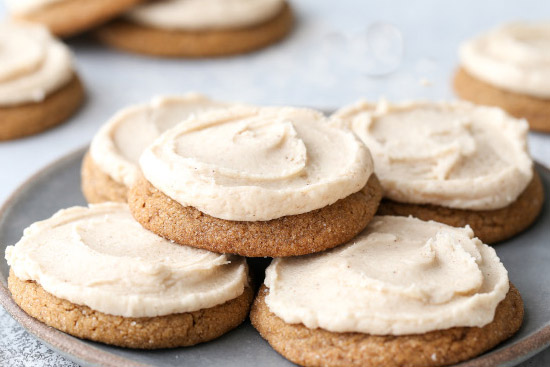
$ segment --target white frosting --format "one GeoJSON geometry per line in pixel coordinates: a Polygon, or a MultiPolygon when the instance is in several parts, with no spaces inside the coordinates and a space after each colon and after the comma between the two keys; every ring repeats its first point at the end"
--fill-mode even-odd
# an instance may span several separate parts
{"type": "Polygon", "coordinates": [[[134,8],[127,13],[127,17],[131,20],[141,24],[157,28],[195,31],[199,30],[228,29],[239,28],[256,25],[276,16],[281,10],[284,4],[284,0],[163,0],[161,1],[148,2],[134,8]]]}
{"type": "Polygon", "coordinates": [[[500,88],[510,91],[542,98],[550,98],[550,22],[528,23],[519,23],[505,25],[467,41],[462,44],[459,51],[461,66],[469,73],[477,78],[500,88]]]}
{"type": "Polygon", "coordinates": [[[469,228],[456,228],[432,221],[428,222],[413,218],[384,216],[375,218],[362,233],[347,244],[323,253],[299,257],[275,259],[266,271],[265,285],[270,289],[265,301],[271,311],[288,323],[301,323],[310,328],[320,328],[335,332],[358,332],[376,335],[396,335],[417,334],[454,327],[483,327],[493,320],[497,305],[504,299],[509,289],[508,273],[493,249],[473,237],[473,231],[469,228]]]}
{"type": "Polygon", "coordinates": [[[375,171],[382,185],[386,197],[399,202],[423,204],[433,204],[453,208],[475,210],[490,210],[502,208],[514,202],[530,182],[533,174],[532,161],[528,153],[527,144],[528,125],[526,121],[513,118],[498,108],[476,106],[466,102],[441,103],[427,102],[392,104],[383,101],[376,105],[360,102],[340,110],[333,117],[334,123],[346,126],[355,132],[371,150],[375,164],[375,171]]]}
{"type": "Polygon", "coordinates": [[[64,1],[71,1],[69,0],[4,0],[5,5],[12,13],[17,14],[28,14],[46,7],[51,4],[64,1]]]}
{"type": "Polygon", "coordinates": [[[0,106],[9,106],[32,102],[40,102],[48,95],[68,83],[74,73],[72,56],[68,48],[52,36],[44,26],[20,22],[9,22],[0,24],[0,106]]]}
{"type": "Polygon", "coordinates": [[[140,155],[159,135],[194,114],[215,109],[226,108],[228,104],[211,100],[199,94],[191,93],[183,96],[161,97],[154,98],[151,102],[127,108],[119,112],[104,125],[93,138],[90,148],[90,154],[95,164],[117,182],[130,187],[141,173],[137,164],[140,155]]]}
{"type": "Polygon", "coordinates": [[[285,107],[254,108],[250,107],[236,107],[222,111],[207,112],[191,118],[160,136],[141,156],[140,163],[145,178],[161,191],[184,206],[192,206],[213,217],[237,221],[263,221],[307,212],[327,206],[362,189],[372,173],[372,160],[366,147],[352,134],[342,129],[329,126],[326,117],[314,110],[285,107]]]}
{"type": "Polygon", "coordinates": [[[217,254],[204,250],[174,244],[142,228],[132,217],[126,204],[106,203],[87,207],[74,207],[60,211],[50,218],[33,224],[25,230],[22,239],[14,246],[7,246],[6,258],[14,273],[19,279],[35,281],[51,294],[76,304],[88,306],[93,309],[108,314],[129,317],[152,317],[209,308],[235,298],[242,294],[247,282],[247,267],[244,259],[236,256],[217,254]]]}

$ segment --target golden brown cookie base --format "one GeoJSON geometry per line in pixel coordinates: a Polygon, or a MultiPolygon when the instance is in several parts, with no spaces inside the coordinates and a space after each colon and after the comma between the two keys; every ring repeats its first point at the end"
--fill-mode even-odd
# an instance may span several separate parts
{"type": "Polygon", "coordinates": [[[6,107],[0,106],[0,141],[15,139],[41,132],[64,122],[77,111],[82,104],[85,98],[85,94],[84,89],[76,73],[71,80],[63,87],[47,96],[43,101],[35,103],[30,103],[6,107]]]}
{"type": "Polygon", "coordinates": [[[450,225],[454,227],[463,227],[468,224],[473,229],[475,236],[485,243],[493,244],[512,237],[528,228],[536,219],[541,210],[544,199],[544,192],[540,178],[535,170],[533,179],[516,201],[506,207],[495,210],[478,210],[480,211],[455,209],[434,205],[409,204],[397,202],[387,199],[382,200],[377,215],[384,215],[411,216],[424,220],[432,220],[450,225]]]}
{"type": "Polygon", "coordinates": [[[253,222],[224,220],[207,215],[192,207],[184,207],[155,188],[143,177],[129,190],[128,201],[133,217],[147,229],[174,242],[221,253],[233,253],[250,257],[277,257],[294,256],[318,252],[335,247],[350,240],[367,226],[376,212],[381,196],[381,187],[374,173],[363,189],[331,205],[308,213],[283,217],[267,221],[257,221],[253,222]]]}
{"type": "Polygon", "coordinates": [[[191,58],[204,57],[215,57],[246,53],[269,45],[283,38],[292,29],[293,17],[290,6],[286,3],[284,9],[272,19],[258,25],[237,29],[198,31],[165,30],[148,27],[125,20],[117,20],[100,28],[96,33],[99,39],[109,45],[124,50],[142,54],[167,57],[187,57],[191,58]]]}
{"type": "Polygon", "coordinates": [[[521,326],[524,312],[522,299],[516,288],[511,284],[506,298],[498,305],[493,322],[481,328],[475,327],[459,327],[422,334],[395,336],[379,336],[360,333],[338,333],[320,329],[310,329],[302,324],[288,324],[270,311],[265,301],[268,289],[264,286],[260,289],[252,307],[250,318],[253,325],[275,350],[291,361],[300,365],[340,367],[357,366],[382,367],[430,367],[449,365],[472,358],[490,349],[513,335],[521,326]]]}
{"type": "Polygon", "coordinates": [[[22,14],[15,16],[16,18],[42,24],[48,27],[53,34],[60,37],[68,37],[82,32],[100,25],[122,13],[131,7],[143,1],[144,0],[68,0],[50,4],[29,14],[22,14]]]}
{"type": "Polygon", "coordinates": [[[522,94],[507,91],[491,85],[476,78],[469,74],[464,69],[459,68],[456,73],[454,79],[454,87],[455,91],[459,97],[477,104],[495,106],[502,108],[514,117],[527,119],[529,124],[532,129],[544,132],[550,132],[550,99],[544,99],[522,94]]]}
{"type": "Polygon", "coordinates": [[[130,318],[110,315],[95,311],[86,306],[77,305],[48,293],[38,283],[31,281],[24,281],[16,277],[10,269],[8,285],[14,301],[29,315],[50,326],[77,337],[128,348],[149,349],[168,348],[193,345],[214,339],[224,334],[237,326],[246,318],[254,295],[251,287],[246,287],[242,295],[223,304],[193,312],[154,317],[130,318]]]}
{"type": "Polygon", "coordinates": [[[115,181],[106,173],[102,171],[92,159],[89,150],[84,156],[81,169],[81,183],[82,191],[88,203],[92,204],[111,201],[127,203],[127,192],[128,190],[126,186],[115,181]]]}

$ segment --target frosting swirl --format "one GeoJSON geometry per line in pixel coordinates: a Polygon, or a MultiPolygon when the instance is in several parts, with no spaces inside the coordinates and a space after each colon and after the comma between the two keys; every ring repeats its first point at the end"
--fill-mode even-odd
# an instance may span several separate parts
{"type": "Polygon", "coordinates": [[[129,19],[138,23],[157,28],[198,31],[198,30],[231,29],[256,25],[276,16],[283,8],[284,0],[163,0],[143,4],[134,8],[126,14],[129,19]]]}
{"type": "Polygon", "coordinates": [[[265,301],[271,311],[288,323],[302,323],[309,328],[321,328],[335,332],[358,332],[376,335],[396,335],[415,334],[461,326],[482,327],[493,320],[497,305],[505,298],[509,288],[508,274],[493,249],[474,237],[471,228],[456,228],[432,221],[427,222],[411,217],[377,216],[363,232],[350,243],[324,253],[299,257],[275,259],[266,271],[265,285],[270,289],[265,301]]]}
{"type": "Polygon", "coordinates": [[[465,42],[461,46],[459,52],[461,66],[468,72],[477,78],[500,88],[514,92],[530,95],[542,98],[550,98],[550,22],[526,23],[515,23],[507,24],[465,42]]]}
{"type": "Polygon", "coordinates": [[[145,178],[161,191],[184,206],[192,206],[213,217],[236,221],[263,221],[307,212],[327,206],[362,189],[372,173],[372,162],[368,150],[354,135],[341,129],[330,126],[322,114],[314,110],[285,107],[270,107],[264,108],[236,107],[228,110],[209,112],[192,117],[160,136],[141,156],[140,163],[145,178]]]}
{"type": "Polygon", "coordinates": [[[509,205],[522,193],[533,177],[532,161],[527,151],[527,138],[528,126],[526,121],[513,118],[498,108],[478,106],[465,102],[435,103],[428,102],[392,104],[383,101],[376,105],[360,102],[340,110],[333,117],[334,123],[345,126],[355,132],[371,150],[375,164],[375,171],[382,185],[385,197],[401,202],[423,204],[432,204],[459,209],[480,210],[498,209],[509,205]]]}
{"type": "Polygon", "coordinates": [[[152,143],[163,132],[195,114],[211,110],[228,107],[226,103],[213,101],[206,97],[195,93],[190,93],[180,97],[157,97],[148,103],[129,107],[120,111],[104,125],[93,138],[90,148],[90,153],[94,162],[115,181],[129,187],[134,183],[140,173],[138,162],[139,157],[146,147],[152,143]]]}
{"type": "Polygon", "coordinates": [[[68,48],[53,37],[45,27],[31,23],[17,22],[0,23],[0,106],[9,106],[32,102],[40,102],[50,93],[58,89],[69,82],[73,74],[73,63],[71,54],[68,48]]]}
{"type": "Polygon", "coordinates": [[[247,283],[247,267],[243,258],[229,255],[217,254],[204,250],[174,244],[142,228],[132,217],[126,204],[104,203],[87,207],[74,207],[60,211],[50,218],[33,224],[25,230],[22,239],[14,246],[7,246],[6,258],[16,276],[21,279],[36,281],[48,292],[56,296],[104,313],[126,317],[151,317],[184,312],[190,312],[224,303],[241,295],[247,283]]]}

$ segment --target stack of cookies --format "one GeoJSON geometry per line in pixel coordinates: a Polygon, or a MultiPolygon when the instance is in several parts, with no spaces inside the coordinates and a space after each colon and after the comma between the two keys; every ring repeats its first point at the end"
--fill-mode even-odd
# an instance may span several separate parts
{"type": "Polygon", "coordinates": [[[443,366],[470,359],[512,336],[523,323],[523,303],[494,249],[483,243],[502,241],[524,230],[535,220],[543,201],[542,187],[526,149],[527,124],[495,108],[456,103],[353,104],[328,117],[312,109],[285,107],[257,107],[213,101],[196,93],[178,97],[166,97],[121,111],[97,132],[82,165],[82,186],[86,197],[93,205],[62,210],[49,219],[29,226],[20,242],[7,248],[6,257],[11,267],[9,286],[15,301],[29,314],[51,326],[79,337],[131,348],[156,348],[186,346],[211,340],[234,328],[246,318],[253,298],[252,283],[262,283],[251,308],[250,321],[275,350],[297,364],[312,366],[443,366]],[[244,257],[275,257],[266,270],[265,279],[250,279],[244,257]]]}

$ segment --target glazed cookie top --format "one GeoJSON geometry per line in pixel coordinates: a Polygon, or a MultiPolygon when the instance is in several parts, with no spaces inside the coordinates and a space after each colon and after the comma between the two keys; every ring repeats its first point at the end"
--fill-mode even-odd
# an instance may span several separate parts
{"type": "Polygon", "coordinates": [[[550,22],[526,23],[518,22],[504,25],[463,43],[459,51],[461,66],[468,72],[479,79],[506,90],[543,98],[550,98],[550,22]]]}
{"type": "Polygon", "coordinates": [[[185,30],[206,30],[239,28],[256,25],[276,16],[284,6],[284,0],[163,0],[142,4],[127,12],[127,17],[131,20],[141,24],[157,28],[185,30]]]}
{"type": "Polygon", "coordinates": [[[141,156],[140,163],[145,178],[161,191],[184,206],[191,206],[213,217],[236,221],[263,221],[312,211],[329,205],[362,189],[373,171],[373,164],[367,148],[350,132],[330,126],[326,118],[319,112],[305,108],[273,107],[257,108],[241,106],[221,111],[208,112],[191,118],[160,136],[141,156]]]}
{"type": "Polygon", "coordinates": [[[247,266],[243,258],[220,254],[175,244],[144,229],[133,219],[126,204],[104,203],[87,207],[74,207],[60,211],[50,218],[33,224],[25,230],[22,239],[14,246],[7,246],[6,258],[16,276],[23,280],[34,280],[53,295],[107,314],[129,317],[152,317],[176,313],[189,312],[212,307],[238,297],[247,285],[247,266]]]}
{"type": "Polygon", "coordinates": [[[275,259],[266,271],[265,285],[270,289],[265,301],[271,311],[288,323],[302,323],[309,328],[321,328],[335,332],[358,332],[376,335],[396,335],[415,334],[461,326],[482,327],[493,320],[497,305],[505,298],[509,288],[508,274],[493,249],[474,237],[471,228],[456,228],[432,221],[427,222],[411,217],[380,216],[375,218],[360,235],[347,244],[324,253],[299,257],[275,259]]]}
{"type": "Polygon", "coordinates": [[[65,1],[71,1],[69,0],[4,0],[6,6],[12,13],[19,14],[27,14],[45,7],[53,3],[65,1]]]}
{"type": "Polygon", "coordinates": [[[54,38],[45,27],[31,23],[21,22],[0,23],[0,106],[8,106],[27,103],[40,102],[50,93],[68,83],[74,73],[72,56],[67,46],[54,38]]]}
{"type": "Polygon", "coordinates": [[[383,187],[385,197],[400,202],[420,204],[431,204],[453,208],[473,210],[492,210],[507,206],[517,199],[532,179],[533,169],[526,142],[528,129],[526,121],[513,118],[498,108],[477,106],[466,102],[413,102],[392,104],[382,101],[376,105],[360,102],[337,111],[333,118],[333,122],[351,129],[364,141],[371,151],[375,163],[376,173],[383,187]]]}
{"type": "Polygon", "coordinates": [[[129,187],[133,184],[140,173],[137,165],[139,157],[146,147],[152,143],[161,133],[176,125],[176,124],[197,113],[227,107],[227,103],[213,101],[206,97],[195,93],[190,93],[183,96],[161,97],[154,98],[151,102],[127,108],[119,112],[104,125],[93,138],[90,148],[90,153],[93,160],[98,166],[114,180],[129,187]]]}

